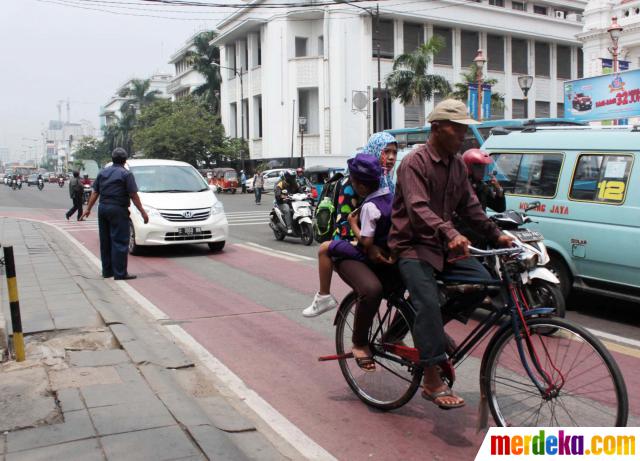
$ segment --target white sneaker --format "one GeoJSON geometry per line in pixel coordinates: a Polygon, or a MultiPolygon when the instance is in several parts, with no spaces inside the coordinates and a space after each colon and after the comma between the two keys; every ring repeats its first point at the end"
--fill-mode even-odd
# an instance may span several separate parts
{"type": "Polygon", "coordinates": [[[311,305],[303,310],[302,314],[306,317],[313,317],[318,316],[335,308],[338,306],[338,301],[330,294],[322,295],[317,292],[311,305]]]}

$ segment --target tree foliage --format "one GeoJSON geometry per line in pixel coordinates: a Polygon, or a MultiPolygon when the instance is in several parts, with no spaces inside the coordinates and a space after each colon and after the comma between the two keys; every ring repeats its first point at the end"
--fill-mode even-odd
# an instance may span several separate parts
{"type": "Polygon", "coordinates": [[[193,94],[201,98],[211,112],[218,115],[220,111],[220,88],[222,79],[219,66],[215,65],[220,62],[220,55],[219,48],[210,42],[218,35],[213,31],[205,31],[195,37],[193,43],[195,49],[186,54],[192,64],[194,69],[204,77],[205,82],[194,90],[193,94]]]}
{"type": "Polygon", "coordinates": [[[103,166],[111,160],[111,150],[107,144],[106,140],[99,140],[93,137],[86,137],[81,140],[77,149],[75,150],[74,155],[75,162],[74,167],[80,167],[82,160],[94,160],[99,166],[103,166]]]}
{"type": "MultiPolygon", "coordinates": [[[[470,67],[468,72],[464,72],[461,74],[462,82],[455,84],[453,90],[449,95],[449,97],[462,101],[466,104],[468,100],[469,88],[469,84],[473,83],[477,83],[479,70],[476,64],[474,62],[470,67]]],[[[501,93],[492,92],[491,99],[491,106],[492,112],[504,108],[504,97],[501,93]]],[[[498,79],[486,79],[482,82],[494,86],[498,83],[498,79]]]]}
{"type": "Polygon", "coordinates": [[[215,162],[219,162],[224,159],[236,159],[239,151],[235,142],[225,136],[224,130],[217,117],[212,114],[204,103],[192,97],[188,97],[175,102],[161,100],[145,108],[138,117],[137,124],[133,132],[133,140],[136,150],[148,158],[173,159],[187,162],[197,167],[211,167],[215,162]]]}
{"type": "Polygon", "coordinates": [[[394,60],[393,71],[387,76],[386,83],[392,97],[398,98],[403,105],[412,104],[420,104],[420,124],[424,126],[424,102],[430,100],[435,93],[448,94],[451,90],[449,83],[443,76],[428,74],[428,66],[433,56],[443,48],[444,44],[440,37],[434,36],[427,42],[421,45],[413,52],[400,55],[394,60]]]}
{"type": "Polygon", "coordinates": [[[130,86],[122,89],[118,95],[127,99],[122,105],[120,110],[123,114],[132,112],[135,119],[136,113],[155,102],[160,94],[158,90],[149,91],[151,83],[150,79],[133,79],[130,86]]]}

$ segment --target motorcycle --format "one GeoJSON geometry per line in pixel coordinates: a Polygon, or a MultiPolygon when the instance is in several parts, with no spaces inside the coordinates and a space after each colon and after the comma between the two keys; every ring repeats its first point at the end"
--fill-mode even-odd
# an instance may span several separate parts
{"type": "MultiPolygon", "coordinates": [[[[312,221],[313,213],[309,191],[301,193],[296,193],[286,198],[290,203],[293,212],[292,221],[292,233],[288,235],[286,225],[283,214],[276,203],[270,213],[270,218],[269,227],[273,230],[276,240],[282,241],[287,235],[298,238],[307,246],[311,244],[313,240],[313,234],[312,221]]],[[[283,195],[287,195],[286,191],[283,191],[283,195]]]]}
{"type": "Polygon", "coordinates": [[[59,178],[58,180],[58,184],[61,189],[64,185],[64,180],[63,178],[59,178]]]}
{"type": "Polygon", "coordinates": [[[14,192],[17,188],[17,180],[12,178],[11,181],[11,187],[13,191],[14,189],[14,192]]]}
{"type": "MultiPolygon", "coordinates": [[[[550,262],[550,258],[544,242],[544,236],[539,232],[525,228],[520,228],[525,224],[533,222],[525,213],[540,206],[540,202],[533,202],[523,211],[508,210],[491,216],[490,219],[507,235],[511,236],[514,240],[514,245],[524,249],[520,260],[523,266],[520,276],[523,284],[523,291],[529,307],[555,307],[557,317],[565,317],[566,307],[559,280],[546,265],[550,262]]],[[[499,259],[495,258],[489,267],[494,274],[500,274],[499,259]]]]}
{"type": "Polygon", "coordinates": [[[42,191],[44,187],[44,182],[42,178],[39,178],[37,181],[37,186],[40,191],[42,191]]]}
{"type": "Polygon", "coordinates": [[[16,182],[16,185],[18,189],[21,189],[22,187],[22,179],[18,178],[16,182]]]}
{"type": "Polygon", "coordinates": [[[83,204],[88,204],[89,199],[92,192],[92,187],[89,185],[85,184],[83,187],[83,204]]]}

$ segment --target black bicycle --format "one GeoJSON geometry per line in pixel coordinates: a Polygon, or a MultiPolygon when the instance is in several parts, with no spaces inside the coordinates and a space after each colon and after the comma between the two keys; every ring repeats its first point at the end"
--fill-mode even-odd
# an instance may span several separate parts
{"type": "MultiPolygon", "coordinates": [[[[623,377],[614,359],[599,339],[585,329],[568,321],[553,316],[553,308],[529,308],[522,290],[520,274],[526,268],[527,260],[521,248],[486,250],[471,249],[472,257],[497,257],[501,259],[501,280],[475,282],[450,280],[439,282],[443,299],[443,318],[447,321],[460,316],[460,307],[455,294],[470,289],[479,289],[504,301],[501,307],[494,307],[450,354],[449,360],[441,367],[443,380],[453,387],[455,379],[455,367],[463,362],[486,338],[491,337],[482,356],[480,371],[480,389],[498,426],[625,426],[628,418],[628,397],[623,377]]],[[[410,401],[420,386],[423,372],[415,346],[412,328],[415,312],[405,289],[399,285],[387,293],[370,329],[370,346],[376,366],[375,372],[364,372],[352,359],[351,344],[357,296],[353,292],[343,299],[336,315],[336,355],[321,357],[320,360],[338,360],[342,373],[353,392],[366,404],[382,410],[395,410],[410,401]]]]}

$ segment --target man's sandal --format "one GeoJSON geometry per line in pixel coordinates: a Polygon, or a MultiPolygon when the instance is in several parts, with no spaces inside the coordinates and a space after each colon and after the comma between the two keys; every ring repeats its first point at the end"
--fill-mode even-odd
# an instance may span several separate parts
{"type": "Polygon", "coordinates": [[[460,397],[456,396],[450,388],[437,392],[431,393],[427,392],[423,387],[422,395],[423,398],[434,403],[436,405],[442,409],[447,410],[451,409],[458,408],[465,406],[465,402],[452,403],[448,404],[444,403],[438,403],[437,400],[443,397],[455,397],[461,399],[460,397]]]}
{"type": "Polygon", "coordinates": [[[376,368],[375,363],[373,357],[367,356],[365,357],[354,357],[357,365],[361,369],[366,372],[375,372],[376,368]]]}

